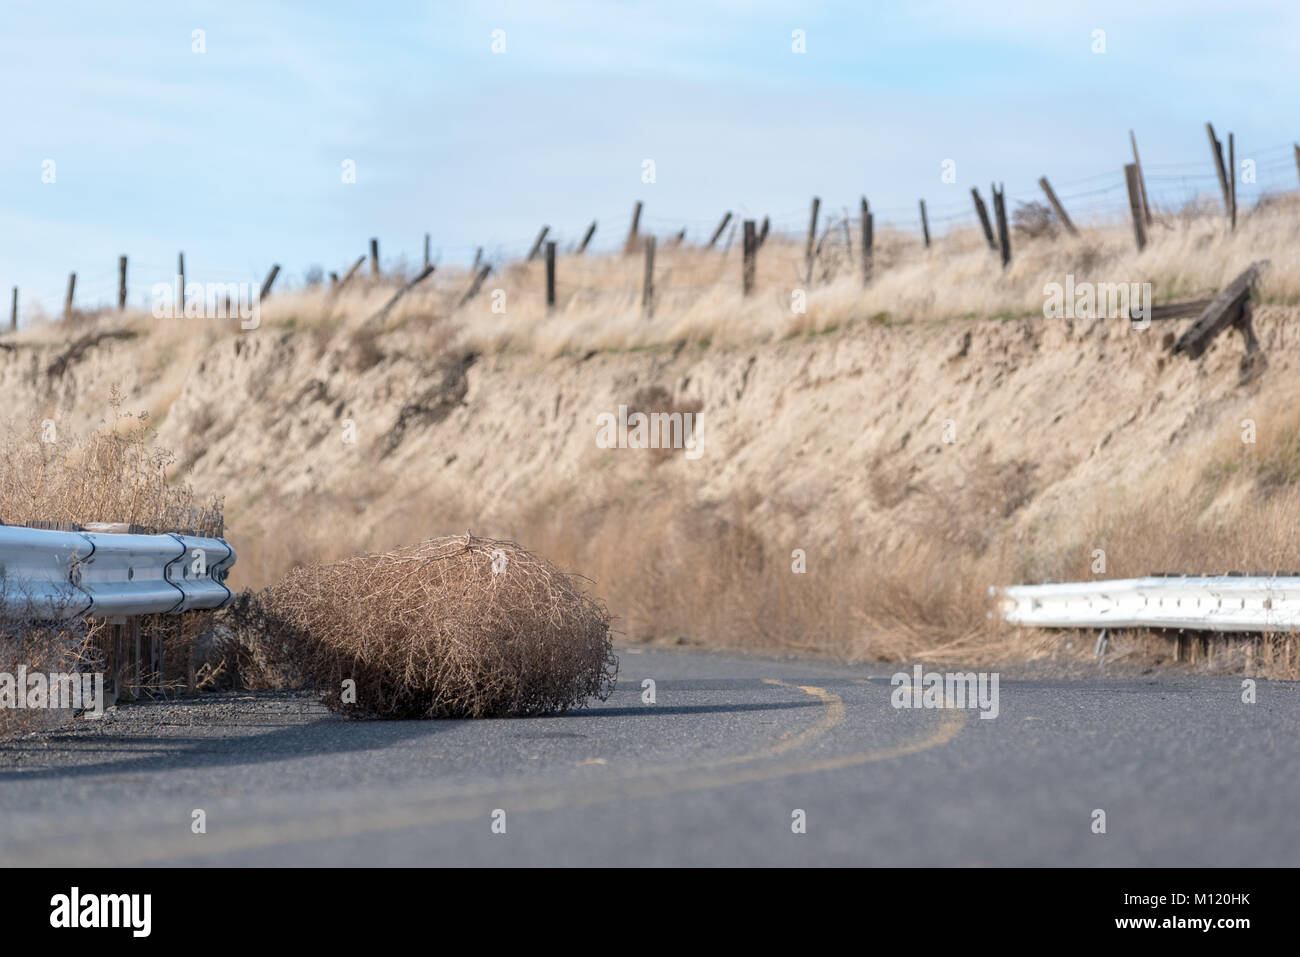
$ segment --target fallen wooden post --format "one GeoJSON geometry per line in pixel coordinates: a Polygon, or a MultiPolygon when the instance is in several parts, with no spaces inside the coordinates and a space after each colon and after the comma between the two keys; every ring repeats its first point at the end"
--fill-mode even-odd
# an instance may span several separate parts
{"type": "Polygon", "coordinates": [[[1261,260],[1254,263],[1213,298],[1196,320],[1172,345],[1171,352],[1175,354],[1183,353],[1193,360],[1200,357],[1219,333],[1230,326],[1237,325],[1246,339],[1248,352],[1253,352],[1252,343],[1256,342],[1250,322],[1250,311],[1247,307],[1252,288],[1268,264],[1268,260],[1261,260]]]}
{"type": "Polygon", "coordinates": [[[366,321],[365,325],[382,320],[399,300],[418,284],[434,273],[436,267],[431,264],[424,267],[419,275],[399,289],[379,312],[366,321]]]}

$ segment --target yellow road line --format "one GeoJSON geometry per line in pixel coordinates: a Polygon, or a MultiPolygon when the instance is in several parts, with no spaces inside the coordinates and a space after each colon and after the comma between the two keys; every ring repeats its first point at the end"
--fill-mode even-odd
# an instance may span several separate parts
{"type": "MultiPolygon", "coordinates": [[[[223,826],[217,816],[209,814],[212,835],[189,835],[161,846],[150,845],[156,826],[147,833],[96,835],[97,852],[119,866],[177,861],[199,856],[358,836],[397,830],[427,828],[437,824],[483,817],[485,823],[492,808],[501,807],[511,814],[583,807],[617,800],[667,796],[692,791],[721,788],[847,768],[914,754],[949,743],[965,725],[966,714],[959,709],[941,711],[938,726],[912,741],[844,756],[758,764],[812,743],[844,720],[846,710],[840,697],[815,686],[795,686],[770,678],[764,682],[781,687],[795,687],[820,700],[823,706],[821,720],[801,733],[755,752],[707,762],[641,770],[538,793],[538,783],[492,786],[431,801],[426,796],[407,803],[356,811],[316,812],[313,818],[223,826]]],[[[43,842],[32,858],[44,865],[84,863],[84,850],[61,861],[61,849],[78,842],[43,842]]],[[[184,827],[183,819],[170,826],[184,827]]]]}

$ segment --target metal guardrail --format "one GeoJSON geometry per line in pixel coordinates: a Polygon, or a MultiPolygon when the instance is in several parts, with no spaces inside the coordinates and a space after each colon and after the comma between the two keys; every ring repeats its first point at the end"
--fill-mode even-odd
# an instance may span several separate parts
{"type": "Polygon", "coordinates": [[[1036,627],[1084,628],[1131,628],[1242,632],[1300,632],[1300,576],[1228,576],[1162,577],[1016,586],[995,590],[1003,618],[1010,623],[1036,627]]]}
{"type": "Polygon", "coordinates": [[[59,531],[0,525],[0,609],[5,615],[60,620],[84,616],[111,618],[149,614],[178,614],[189,610],[222,608],[233,596],[223,582],[237,555],[224,539],[174,534],[120,534],[85,531],[59,531]]]}

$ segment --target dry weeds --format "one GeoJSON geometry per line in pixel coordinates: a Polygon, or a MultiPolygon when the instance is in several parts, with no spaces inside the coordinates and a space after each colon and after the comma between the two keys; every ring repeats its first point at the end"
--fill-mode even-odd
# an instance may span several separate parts
{"type": "Polygon", "coordinates": [[[614,683],[618,660],[613,656],[609,616],[603,605],[586,594],[579,581],[513,543],[465,536],[425,542],[387,553],[358,556],[337,562],[299,567],[258,598],[248,600],[242,614],[256,622],[253,633],[267,636],[275,650],[261,653],[264,660],[278,659],[324,693],[327,705],[347,715],[398,718],[524,716],[566,711],[594,697],[604,700],[614,683]],[[354,682],[355,699],[345,692],[347,681],[354,682]]]}

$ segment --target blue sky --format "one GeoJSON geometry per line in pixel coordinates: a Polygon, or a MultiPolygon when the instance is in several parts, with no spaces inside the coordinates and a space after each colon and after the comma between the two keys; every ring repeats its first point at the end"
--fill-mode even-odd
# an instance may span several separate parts
{"type": "Polygon", "coordinates": [[[5,2],[0,9],[0,290],[19,285],[23,307],[57,311],[69,271],[77,270],[79,305],[113,298],[118,254],[131,256],[131,300],[142,302],[151,284],[172,274],[177,251],[184,250],[190,280],[259,280],[274,261],[297,283],[310,265],[342,270],[378,235],[384,261],[419,260],[426,231],[441,263],[464,263],[480,244],[497,257],[525,251],[543,222],[566,242],[598,219],[597,247],[619,241],[635,199],[646,202],[643,224],[656,232],[707,233],[724,211],[771,217],[780,228],[801,229],[813,194],[834,213],[867,195],[880,220],[916,228],[916,199],[925,197],[937,230],[970,214],[969,188],[1004,180],[1010,198],[1037,199],[1036,179],[1046,173],[1077,215],[1120,209],[1129,129],[1136,129],[1153,196],[1174,199],[1214,186],[1204,122],[1236,134],[1238,159],[1257,158],[1261,187],[1298,185],[1289,143],[1300,138],[1293,107],[1300,80],[1300,3],[866,3],[684,2],[276,3],[5,2]],[[957,183],[941,182],[943,160],[956,161],[957,183]],[[356,161],[356,183],[342,183],[343,161],[356,161]],[[656,183],[641,182],[644,159],[655,161],[656,183]],[[505,30],[506,52],[492,53],[493,30],[505,30]],[[1094,30],[1105,30],[1106,53],[1092,53],[1094,30]],[[806,54],[791,52],[796,28],[806,35],[806,54]],[[204,30],[206,53],[192,52],[195,29],[204,30]],[[42,183],[44,161],[54,160],[55,183],[42,183]]]}

